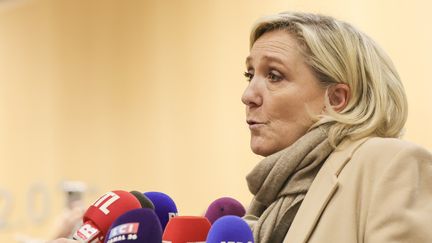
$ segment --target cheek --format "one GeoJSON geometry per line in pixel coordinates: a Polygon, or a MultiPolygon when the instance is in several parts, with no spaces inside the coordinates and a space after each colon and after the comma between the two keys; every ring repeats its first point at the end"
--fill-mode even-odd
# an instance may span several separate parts
{"type": "Polygon", "coordinates": [[[308,106],[311,113],[316,115],[321,113],[324,109],[325,105],[325,92],[321,92],[323,93],[319,93],[314,96],[314,98],[307,101],[308,106]]]}
{"type": "MultiPolygon", "coordinates": [[[[272,99],[271,98],[267,104],[266,110],[268,117],[272,122],[283,123],[295,123],[300,120],[304,120],[304,117],[307,113],[305,103],[302,97],[285,96],[283,97],[279,97],[272,99]]],[[[282,125],[284,124],[279,124],[282,125]]]]}
{"type": "Polygon", "coordinates": [[[313,104],[308,104],[301,99],[288,100],[288,98],[285,102],[281,102],[276,105],[276,104],[269,109],[270,127],[271,128],[268,135],[272,137],[276,143],[280,146],[286,146],[291,144],[306,133],[308,129],[312,126],[314,122],[313,118],[313,114],[316,114],[316,110],[317,106],[313,104]]]}
{"type": "Polygon", "coordinates": [[[319,93],[309,94],[302,94],[300,90],[298,93],[290,96],[286,95],[285,98],[274,99],[274,102],[269,102],[269,113],[272,119],[279,120],[282,122],[290,123],[294,123],[300,126],[304,126],[308,128],[314,123],[314,118],[321,113],[324,108],[324,94],[319,93]]]}
{"type": "Polygon", "coordinates": [[[295,121],[291,120],[288,118],[273,123],[272,129],[272,133],[274,142],[278,144],[279,147],[287,147],[293,143],[299,138],[304,135],[312,124],[307,121],[306,117],[300,118],[298,114],[295,121]]]}

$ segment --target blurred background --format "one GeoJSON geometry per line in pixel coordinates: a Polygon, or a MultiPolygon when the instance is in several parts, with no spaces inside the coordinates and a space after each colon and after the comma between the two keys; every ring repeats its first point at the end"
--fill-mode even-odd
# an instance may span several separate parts
{"type": "Polygon", "coordinates": [[[432,30],[427,23],[432,22],[430,1],[359,0],[274,0],[270,1],[254,0],[0,0],[0,242],[16,242],[24,238],[48,239],[53,233],[57,218],[64,210],[72,191],[80,193],[87,206],[104,193],[115,189],[165,192],[174,199],[181,215],[202,215],[212,200],[226,195],[236,198],[246,206],[251,198],[244,177],[261,158],[252,154],[249,148],[249,134],[240,97],[247,84],[242,74],[245,70],[244,60],[248,53],[248,38],[250,27],[258,17],[287,10],[296,10],[327,14],[348,21],[374,38],[389,54],[399,71],[407,91],[410,109],[405,138],[432,150],[432,134],[428,127],[432,122],[432,110],[430,98],[432,71],[432,30]]]}

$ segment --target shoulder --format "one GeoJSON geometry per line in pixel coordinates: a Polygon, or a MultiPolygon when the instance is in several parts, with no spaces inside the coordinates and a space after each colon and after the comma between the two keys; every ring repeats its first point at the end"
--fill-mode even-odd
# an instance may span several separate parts
{"type": "MultiPolygon", "coordinates": [[[[428,186],[420,189],[419,185],[432,185],[432,154],[426,149],[416,144],[399,139],[389,138],[378,138],[374,137],[367,139],[357,147],[348,160],[338,175],[340,182],[347,185],[351,185],[356,188],[361,188],[359,192],[369,194],[379,188],[385,188],[386,192],[398,191],[402,188],[424,191],[420,195],[427,196],[431,201],[431,191],[428,186]]],[[[400,193],[393,193],[395,196],[400,193]]]]}
{"type": "Polygon", "coordinates": [[[370,138],[359,147],[352,157],[352,161],[358,173],[362,173],[362,186],[359,192],[368,208],[365,223],[365,241],[372,242],[389,242],[398,235],[407,242],[429,242],[432,238],[432,233],[427,226],[432,223],[432,203],[431,205],[432,195],[432,154],[426,149],[413,143],[398,139],[388,138],[370,138]]]}
{"type": "Polygon", "coordinates": [[[370,137],[360,146],[364,149],[368,149],[372,150],[376,149],[397,150],[406,150],[404,149],[413,150],[419,150],[419,151],[423,150],[424,152],[428,152],[427,150],[420,146],[414,143],[400,139],[396,138],[371,137],[370,137]]]}
{"type": "Polygon", "coordinates": [[[402,159],[408,159],[418,161],[423,161],[428,163],[432,163],[432,156],[431,152],[424,148],[414,143],[409,142],[404,140],[395,138],[389,138],[373,137],[369,138],[357,148],[355,153],[353,153],[353,159],[359,157],[365,157],[370,159],[363,162],[367,164],[367,161],[376,162],[383,160],[387,162],[394,161],[399,161],[402,159]]]}
{"type": "Polygon", "coordinates": [[[342,142],[329,158],[328,163],[337,177],[342,177],[348,181],[355,177],[360,177],[363,179],[356,182],[364,181],[371,183],[384,175],[394,176],[396,174],[398,175],[407,174],[413,178],[420,175],[428,175],[423,178],[432,177],[432,155],[430,151],[414,143],[395,138],[369,137],[358,140],[347,140],[342,142]]]}
{"type": "Polygon", "coordinates": [[[346,141],[334,152],[334,156],[329,159],[330,164],[335,168],[336,174],[362,175],[367,175],[368,180],[373,180],[370,178],[378,177],[386,172],[399,173],[402,169],[404,172],[416,170],[423,170],[422,173],[428,173],[432,167],[432,155],[430,151],[418,145],[401,139],[391,138],[370,137],[357,141],[346,141]]]}

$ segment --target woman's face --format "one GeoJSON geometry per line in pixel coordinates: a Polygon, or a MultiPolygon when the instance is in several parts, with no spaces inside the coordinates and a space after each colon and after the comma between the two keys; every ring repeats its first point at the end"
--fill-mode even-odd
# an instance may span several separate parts
{"type": "Polygon", "coordinates": [[[300,47],[295,39],[284,30],[276,30],[264,34],[255,42],[246,61],[247,71],[245,75],[249,83],[242,97],[242,101],[246,106],[246,117],[251,133],[251,150],[258,155],[267,156],[289,146],[306,133],[313,123],[310,115],[319,114],[324,108],[325,89],[320,86],[318,80],[314,75],[300,52],[300,47]]]}

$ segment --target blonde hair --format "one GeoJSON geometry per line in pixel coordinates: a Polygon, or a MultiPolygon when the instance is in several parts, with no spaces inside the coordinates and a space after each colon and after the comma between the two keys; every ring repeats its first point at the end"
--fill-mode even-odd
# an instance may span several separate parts
{"type": "Polygon", "coordinates": [[[251,31],[250,40],[250,47],[252,47],[256,40],[265,33],[276,30],[285,30],[297,39],[307,63],[325,88],[335,84],[342,83],[348,85],[351,94],[347,106],[341,111],[337,112],[332,110],[328,97],[326,97],[326,113],[317,117],[317,121],[313,127],[326,123],[331,124],[328,134],[331,143],[335,145],[344,137],[348,136],[354,139],[365,137],[370,135],[384,137],[400,137],[407,118],[407,101],[404,89],[399,76],[391,60],[381,48],[372,39],[349,24],[335,19],[331,17],[315,14],[291,12],[286,12],[265,17],[258,20],[251,31]]]}

